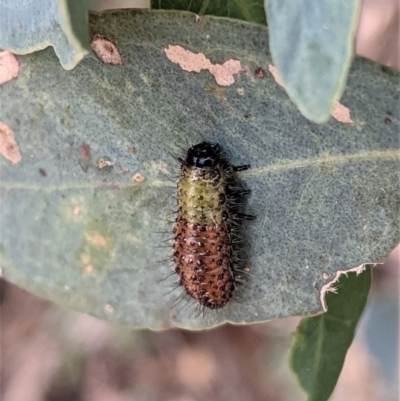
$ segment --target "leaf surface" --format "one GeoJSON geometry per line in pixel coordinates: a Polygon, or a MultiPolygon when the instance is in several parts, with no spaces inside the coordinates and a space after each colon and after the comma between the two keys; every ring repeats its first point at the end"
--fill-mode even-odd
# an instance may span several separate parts
{"type": "Polygon", "coordinates": [[[163,328],[176,326],[197,329],[215,326],[224,322],[251,323],[284,316],[303,315],[321,310],[318,290],[336,271],[383,260],[400,240],[398,217],[400,194],[398,178],[399,156],[398,73],[362,59],[355,60],[342,102],[349,108],[355,124],[345,124],[332,119],[324,125],[313,124],[302,116],[267,71],[270,58],[267,31],[263,26],[206,16],[199,26],[191,13],[117,11],[91,16],[91,31],[106,36],[115,43],[124,61],[122,66],[104,65],[93,54],[71,71],[63,70],[51,49],[20,57],[21,71],[19,77],[3,86],[0,99],[1,120],[13,130],[22,156],[22,161],[15,166],[1,157],[0,197],[1,202],[0,261],[6,279],[34,293],[64,306],[133,327],[163,328]],[[239,174],[242,184],[252,190],[245,210],[257,215],[257,219],[244,225],[244,238],[250,275],[237,291],[237,300],[219,312],[196,316],[194,303],[183,300],[175,307],[181,289],[170,292],[176,279],[174,275],[161,282],[172,270],[170,262],[158,262],[172,255],[167,239],[172,237],[172,212],[176,207],[176,175],[180,173],[176,156],[182,156],[182,150],[203,140],[219,143],[233,164],[251,163],[252,169],[239,174]],[[225,88],[218,87],[209,72],[187,72],[168,60],[163,50],[170,45],[179,45],[195,53],[201,52],[215,64],[231,59],[239,60],[246,71],[235,76],[235,83],[225,88]],[[261,79],[254,71],[260,67],[266,72],[261,79]]]}

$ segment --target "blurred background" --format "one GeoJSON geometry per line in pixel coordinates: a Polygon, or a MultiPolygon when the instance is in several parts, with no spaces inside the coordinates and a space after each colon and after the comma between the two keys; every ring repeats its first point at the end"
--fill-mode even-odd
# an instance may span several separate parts
{"type": "MultiPolygon", "coordinates": [[[[236,326],[228,325],[202,332],[192,332],[181,330],[170,330],[162,332],[132,331],[117,327],[85,315],[63,310],[49,302],[35,297],[0,278],[0,400],[5,401],[158,401],[195,401],[199,400],[216,401],[300,401],[306,399],[288,367],[288,355],[294,330],[299,322],[299,318],[290,318],[249,326],[236,326]]],[[[374,269],[374,282],[368,305],[357,330],[357,335],[347,355],[344,367],[331,401],[398,401],[399,311],[399,285],[400,245],[392,253],[385,264],[374,269]]],[[[356,53],[400,70],[399,37],[400,4],[398,0],[363,0],[356,44],[356,53]]],[[[91,0],[92,10],[132,7],[132,0],[91,0]]],[[[146,7],[149,1],[141,0],[142,6],[146,7]]]]}

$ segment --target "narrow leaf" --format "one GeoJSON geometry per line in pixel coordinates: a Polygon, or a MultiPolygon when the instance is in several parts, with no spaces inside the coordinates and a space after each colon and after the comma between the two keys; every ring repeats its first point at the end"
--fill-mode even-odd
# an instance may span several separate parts
{"type": "Polygon", "coordinates": [[[353,55],[354,32],[357,26],[357,20],[360,0],[301,0],[297,1],[287,0],[265,0],[269,30],[271,51],[273,60],[284,82],[286,91],[303,115],[312,121],[319,123],[327,121],[336,101],[342,96],[353,55]]]}
{"type": "Polygon", "coordinates": [[[372,272],[371,266],[367,266],[363,272],[351,272],[341,275],[331,288],[336,292],[326,292],[326,300],[328,311],[318,316],[303,318],[296,331],[290,358],[291,367],[308,396],[308,401],[326,401],[330,396],[336,384],[343,366],[347,351],[353,340],[356,327],[366,304],[371,285],[372,272]]]}

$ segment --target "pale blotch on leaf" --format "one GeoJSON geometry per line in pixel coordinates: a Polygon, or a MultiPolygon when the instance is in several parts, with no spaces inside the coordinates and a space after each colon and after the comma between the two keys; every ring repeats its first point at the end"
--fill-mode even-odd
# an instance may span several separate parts
{"type": "Polygon", "coordinates": [[[91,256],[86,253],[82,253],[80,256],[80,260],[84,269],[84,270],[87,275],[91,275],[93,273],[94,269],[93,265],[91,263],[91,256]]]}
{"type": "Polygon", "coordinates": [[[273,77],[276,83],[281,86],[285,86],[284,85],[283,81],[276,67],[271,64],[268,64],[268,69],[269,71],[273,77]]]}
{"type": "Polygon", "coordinates": [[[336,102],[334,108],[334,109],[331,114],[333,118],[340,122],[350,124],[354,124],[354,122],[351,118],[350,116],[350,112],[349,108],[346,107],[338,102],[336,102]]]}
{"type": "Polygon", "coordinates": [[[161,172],[166,175],[169,175],[170,173],[167,168],[167,164],[161,160],[157,162],[153,161],[151,163],[151,168],[156,172],[160,171],[161,172]]]}
{"type": "Polygon", "coordinates": [[[139,173],[136,173],[132,178],[132,180],[138,183],[141,183],[145,181],[145,177],[139,173]]]}
{"type": "Polygon", "coordinates": [[[79,215],[80,211],[80,207],[79,206],[75,206],[73,209],[73,214],[75,215],[79,215]]]}
{"type": "Polygon", "coordinates": [[[85,238],[87,241],[89,243],[94,246],[101,247],[106,247],[107,243],[106,239],[102,236],[98,234],[91,236],[89,234],[85,233],[85,238]]]}
{"type": "Polygon", "coordinates": [[[185,49],[180,46],[173,46],[169,45],[164,51],[168,59],[172,62],[179,65],[184,71],[192,72],[196,72],[198,73],[203,70],[208,70],[214,77],[218,85],[223,86],[230,86],[235,82],[234,75],[244,71],[240,61],[231,59],[226,61],[222,64],[212,64],[210,60],[202,53],[194,53],[185,49]]]}
{"type": "Polygon", "coordinates": [[[100,158],[97,162],[97,166],[99,169],[103,169],[105,167],[112,167],[114,164],[115,163],[110,160],[104,159],[105,158],[100,158]]]}
{"type": "Polygon", "coordinates": [[[17,77],[19,72],[19,64],[17,58],[13,54],[8,51],[2,51],[0,54],[0,85],[5,83],[17,77]]]}
{"type": "Polygon", "coordinates": [[[89,275],[92,274],[93,270],[93,266],[89,264],[90,265],[86,265],[85,268],[85,273],[89,275]]]}
{"type": "Polygon", "coordinates": [[[232,85],[235,81],[234,80],[234,75],[239,73],[244,70],[241,65],[240,61],[231,59],[226,61],[221,65],[219,64],[212,65],[210,68],[210,73],[214,76],[216,81],[218,85],[223,86],[228,86],[232,85]]]}
{"type": "Polygon", "coordinates": [[[17,144],[14,137],[14,132],[4,123],[0,121],[0,154],[12,163],[15,164],[19,163],[21,160],[21,155],[17,144]]]}
{"type": "Polygon", "coordinates": [[[101,35],[97,34],[92,38],[91,47],[93,51],[102,62],[106,64],[119,65],[123,64],[122,58],[117,48],[113,42],[107,38],[101,35]]]}
{"type": "Polygon", "coordinates": [[[104,307],[104,311],[109,314],[110,314],[114,312],[114,308],[111,305],[107,304],[104,307]]]}

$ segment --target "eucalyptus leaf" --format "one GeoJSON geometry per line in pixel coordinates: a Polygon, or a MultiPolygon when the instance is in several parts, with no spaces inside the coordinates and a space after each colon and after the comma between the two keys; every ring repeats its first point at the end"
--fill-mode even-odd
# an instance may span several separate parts
{"type": "Polygon", "coordinates": [[[362,273],[351,272],[347,275],[341,275],[338,282],[334,286],[335,292],[327,292],[326,299],[328,311],[318,316],[303,318],[296,331],[290,358],[291,367],[308,396],[307,401],[326,401],[330,396],[336,384],[343,366],[347,351],[353,340],[357,324],[365,307],[370,289],[372,278],[371,266],[367,266],[362,273]]]}
{"type": "Polygon", "coordinates": [[[212,15],[240,19],[260,23],[265,23],[266,19],[263,0],[181,0],[151,0],[151,9],[169,9],[186,11],[190,11],[200,15],[212,15]]]}
{"type": "Polygon", "coordinates": [[[286,91],[303,115],[312,121],[320,123],[327,121],[336,101],[342,96],[346,83],[347,76],[353,57],[353,51],[354,35],[357,25],[360,2],[356,0],[343,1],[339,0],[301,0],[297,1],[285,0],[265,0],[270,37],[270,43],[273,60],[285,84],[286,91]]]}
{"type": "Polygon", "coordinates": [[[6,279],[41,297],[50,299],[63,306],[135,327],[158,329],[175,326],[200,330],[226,322],[251,323],[279,317],[307,314],[321,310],[318,290],[336,271],[383,260],[400,240],[398,217],[400,194],[398,178],[399,147],[398,82],[399,74],[362,59],[355,60],[342,101],[350,109],[354,124],[345,124],[332,119],[326,125],[316,125],[304,118],[267,71],[267,64],[271,63],[266,26],[206,16],[199,25],[192,13],[129,11],[107,12],[91,17],[91,31],[108,37],[115,43],[124,61],[120,66],[102,64],[93,54],[71,71],[63,70],[51,49],[18,58],[22,69],[19,77],[3,86],[0,101],[0,120],[13,129],[22,155],[21,163],[13,165],[1,157],[0,199],[1,203],[0,264],[6,279]],[[166,278],[172,270],[170,262],[161,262],[172,255],[168,239],[172,237],[174,210],[176,206],[176,178],[180,168],[175,156],[182,156],[185,149],[203,140],[219,143],[233,164],[251,164],[252,169],[239,174],[242,184],[252,190],[245,211],[258,215],[257,219],[244,225],[243,235],[250,274],[237,291],[237,299],[222,310],[198,315],[194,302],[177,302],[181,289],[173,290],[176,275],[166,278]],[[213,77],[206,71],[197,74],[184,71],[165,56],[164,48],[178,44],[195,53],[201,52],[215,64],[236,58],[247,71],[235,76],[236,83],[225,88],[217,87],[213,77]],[[265,78],[253,72],[259,68],[265,69],[265,78]]]}
{"type": "Polygon", "coordinates": [[[65,69],[72,69],[88,53],[89,45],[88,14],[88,0],[82,0],[5,0],[1,0],[0,5],[0,47],[16,54],[26,54],[52,46],[65,69]]]}

